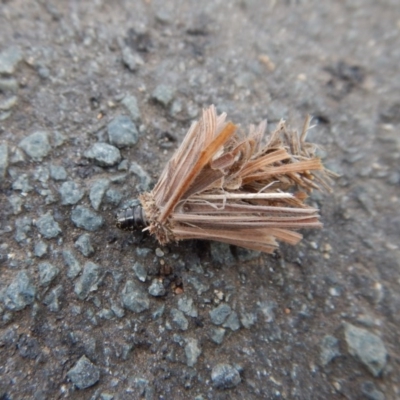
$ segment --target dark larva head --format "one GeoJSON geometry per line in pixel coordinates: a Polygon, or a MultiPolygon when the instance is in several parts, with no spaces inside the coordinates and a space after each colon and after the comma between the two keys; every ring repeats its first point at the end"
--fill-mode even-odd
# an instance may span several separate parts
{"type": "Polygon", "coordinates": [[[143,227],[147,226],[147,221],[143,210],[141,206],[137,204],[137,206],[132,207],[122,210],[117,213],[116,220],[116,225],[119,229],[127,231],[133,231],[139,228],[143,228],[143,227]]]}

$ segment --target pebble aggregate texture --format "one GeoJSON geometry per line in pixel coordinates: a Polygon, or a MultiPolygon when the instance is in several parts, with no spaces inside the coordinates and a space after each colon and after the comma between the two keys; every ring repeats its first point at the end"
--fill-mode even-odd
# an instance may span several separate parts
{"type": "Polygon", "coordinates": [[[351,399],[388,400],[400,398],[400,190],[400,10],[398,0],[288,1],[243,0],[223,1],[100,0],[84,1],[9,0],[0,2],[0,399],[9,399],[279,399],[351,399]],[[268,117],[271,128],[283,117],[300,128],[307,113],[313,115],[316,126],[310,133],[310,140],[321,144],[320,154],[328,168],[340,174],[331,196],[315,194],[308,200],[321,208],[324,230],[308,232],[298,247],[283,246],[274,257],[216,243],[192,241],[161,248],[150,236],[117,231],[113,222],[116,210],[132,205],[141,191],[150,189],[194,119],[211,103],[244,127],[268,117]]]}

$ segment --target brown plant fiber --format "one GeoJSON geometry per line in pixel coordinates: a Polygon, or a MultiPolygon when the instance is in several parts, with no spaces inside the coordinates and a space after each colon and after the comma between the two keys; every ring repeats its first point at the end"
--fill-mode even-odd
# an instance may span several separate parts
{"type": "Polygon", "coordinates": [[[287,127],[284,121],[279,122],[277,128],[265,139],[266,121],[256,126],[251,126],[247,135],[241,134],[232,122],[226,122],[226,114],[217,115],[215,107],[211,106],[204,110],[199,121],[193,123],[182,143],[164,169],[154,189],[141,195],[140,199],[148,225],[145,229],[155,236],[161,244],[188,239],[204,239],[218,241],[268,253],[273,252],[278,246],[277,240],[296,245],[303,236],[296,231],[305,228],[318,228],[322,226],[319,220],[318,209],[306,205],[304,201],[313,189],[329,189],[329,172],[324,169],[320,159],[315,156],[316,146],[305,141],[310,121],[309,116],[300,135],[287,127]]]}

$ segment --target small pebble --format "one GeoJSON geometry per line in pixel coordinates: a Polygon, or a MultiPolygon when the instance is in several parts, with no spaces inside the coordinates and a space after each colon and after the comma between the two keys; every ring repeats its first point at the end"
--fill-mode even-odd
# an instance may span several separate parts
{"type": "Polygon", "coordinates": [[[147,272],[146,270],[141,263],[137,262],[135,262],[134,266],[133,264],[133,269],[137,277],[141,282],[145,282],[147,277],[147,272]]]}
{"type": "Polygon", "coordinates": [[[226,320],[231,313],[232,311],[231,307],[227,304],[223,303],[209,312],[210,317],[213,324],[218,325],[222,325],[226,320]]]}
{"type": "Polygon", "coordinates": [[[98,165],[104,167],[111,167],[118,164],[121,160],[121,155],[119,150],[117,147],[104,143],[99,142],[94,144],[91,148],[84,153],[84,156],[89,159],[94,161],[98,165]]]}
{"type": "Polygon", "coordinates": [[[50,211],[44,215],[37,220],[36,222],[36,226],[38,229],[41,235],[47,239],[51,239],[56,237],[62,232],[60,227],[58,223],[55,221],[53,216],[50,211]]]}
{"type": "Polygon", "coordinates": [[[87,262],[84,267],[82,274],[76,282],[75,284],[74,291],[81,300],[86,299],[90,292],[97,290],[98,286],[97,286],[100,276],[100,267],[96,264],[92,262],[87,262]]]}
{"type": "Polygon", "coordinates": [[[141,120],[141,116],[136,97],[132,95],[126,95],[121,102],[126,108],[129,112],[130,115],[133,120],[133,121],[138,122],[141,120]]]}
{"type": "Polygon", "coordinates": [[[216,365],[212,370],[211,377],[213,384],[213,386],[219,389],[227,389],[232,388],[236,386],[241,382],[241,378],[238,370],[229,364],[222,363],[216,365]]]}
{"type": "Polygon", "coordinates": [[[103,217],[95,213],[89,209],[83,206],[78,206],[72,210],[71,217],[72,221],[77,227],[82,228],[88,231],[95,231],[99,229],[103,225],[104,221],[103,217]]]}
{"type": "Polygon", "coordinates": [[[72,252],[68,250],[64,250],[62,253],[64,261],[64,262],[68,268],[67,274],[68,278],[74,279],[74,278],[78,276],[82,268],[78,261],[74,256],[72,252]]]}
{"type": "Polygon", "coordinates": [[[59,191],[61,198],[61,204],[64,205],[73,205],[77,203],[83,198],[84,194],[84,192],[78,184],[73,181],[65,181],[61,186],[59,190],[59,191]]]}
{"type": "Polygon", "coordinates": [[[201,349],[198,340],[193,338],[189,338],[187,339],[186,340],[185,350],[186,358],[186,362],[189,367],[193,367],[197,362],[198,358],[201,354],[201,349]]]}
{"type": "Polygon", "coordinates": [[[166,290],[162,282],[158,279],[153,279],[153,280],[148,290],[149,294],[155,297],[160,297],[165,295],[166,294],[166,290]]]}
{"type": "Polygon", "coordinates": [[[39,277],[40,285],[43,286],[49,286],[50,284],[56,277],[59,273],[59,269],[55,266],[48,262],[43,262],[38,265],[39,277]]]}
{"type": "Polygon", "coordinates": [[[159,84],[154,90],[151,96],[153,100],[154,100],[166,107],[170,104],[169,103],[174,99],[175,93],[174,89],[166,85],[162,84],[159,84]]]}
{"type": "Polygon", "coordinates": [[[179,329],[183,331],[187,330],[188,328],[189,323],[182,312],[183,311],[177,310],[179,309],[172,308],[171,311],[171,315],[172,321],[178,329],[179,329]]]}
{"type": "Polygon", "coordinates": [[[134,145],[137,143],[139,136],[136,126],[128,116],[121,115],[116,117],[108,124],[107,128],[109,140],[112,145],[120,149],[125,147],[129,147],[134,145]]]}
{"type": "Polygon", "coordinates": [[[80,235],[78,239],[75,242],[75,248],[77,248],[85,257],[89,257],[93,255],[95,251],[91,243],[90,235],[87,233],[83,233],[85,234],[80,235]]]}
{"type": "Polygon", "coordinates": [[[121,296],[122,302],[125,308],[126,308],[133,312],[140,313],[150,308],[150,301],[148,295],[136,284],[132,281],[128,280],[125,285],[122,291],[121,296]]]}
{"type": "Polygon", "coordinates": [[[149,188],[151,182],[151,178],[148,173],[144,171],[144,170],[140,165],[135,162],[132,162],[129,171],[136,175],[139,179],[139,183],[136,188],[140,191],[147,191],[149,188]]]}
{"type": "Polygon", "coordinates": [[[48,247],[46,243],[42,241],[40,241],[36,243],[35,242],[34,251],[35,256],[40,258],[46,255],[48,247]]]}
{"type": "Polygon", "coordinates": [[[13,46],[7,48],[0,53],[0,74],[9,74],[9,75],[13,74],[18,63],[22,60],[23,56],[21,51],[20,48],[16,47],[17,46],[13,46]]]}
{"type": "Polygon", "coordinates": [[[53,165],[50,165],[50,177],[56,181],[62,181],[67,179],[67,173],[64,167],[63,166],[55,165],[51,164],[53,165]]]}
{"type": "Polygon", "coordinates": [[[84,389],[88,388],[92,386],[99,381],[100,376],[100,372],[99,368],[94,365],[84,354],[78,361],[73,368],[70,369],[67,373],[68,377],[75,386],[79,389],[84,389]]]}
{"type": "Polygon", "coordinates": [[[3,301],[6,308],[12,311],[18,311],[24,309],[28,305],[32,304],[34,301],[36,293],[36,288],[33,283],[31,276],[25,271],[19,271],[13,281],[10,283],[5,292],[5,295],[3,301]]]}
{"type": "Polygon", "coordinates": [[[43,131],[36,131],[19,142],[19,147],[31,158],[36,161],[40,161],[50,153],[51,147],[49,141],[49,136],[47,132],[43,131]]]}

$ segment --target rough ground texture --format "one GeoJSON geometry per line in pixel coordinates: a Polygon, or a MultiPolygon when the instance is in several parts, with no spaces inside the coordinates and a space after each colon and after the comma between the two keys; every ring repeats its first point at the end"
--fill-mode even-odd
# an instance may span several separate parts
{"type": "Polygon", "coordinates": [[[240,0],[228,1],[48,1],[2,0],[0,6],[0,399],[261,399],[400,399],[400,264],[399,259],[400,109],[400,8],[397,0],[291,1],[240,0]],[[211,243],[194,241],[161,248],[152,238],[116,231],[113,214],[157,181],[157,176],[202,108],[212,104],[244,127],[267,117],[272,127],[282,116],[299,129],[307,112],[317,124],[309,138],[321,144],[323,161],[340,176],[331,195],[315,195],[309,200],[320,207],[325,229],[306,233],[303,242],[295,248],[284,247],[273,257],[211,243]]]}

